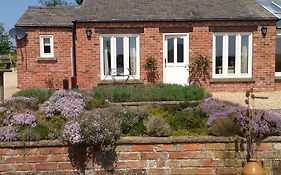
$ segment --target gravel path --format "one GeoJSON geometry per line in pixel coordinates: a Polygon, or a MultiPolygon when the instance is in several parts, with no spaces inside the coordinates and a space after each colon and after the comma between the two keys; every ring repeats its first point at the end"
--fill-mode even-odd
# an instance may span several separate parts
{"type": "MultiPolygon", "coordinates": [[[[280,114],[281,114],[281,91],[275,91],[273,92],[255,92],[255,95],[258,97],[262,97],[260,98],[256,98],[254,102],[254,108],[271,110],[280,114]]],[[[213,97],[216,98],[222,99],[228,101],[235,102],[233,103],[246,104],[244,103],[245,99],[245,92],[213,92],[213,97]]]]}

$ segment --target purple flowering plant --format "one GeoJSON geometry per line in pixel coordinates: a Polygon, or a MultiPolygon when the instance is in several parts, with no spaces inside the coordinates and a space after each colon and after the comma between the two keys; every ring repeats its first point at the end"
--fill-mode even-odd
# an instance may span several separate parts
{"type": "Polygon", "coordinates": [[[82,94],[77,92],[71,91],[62,90],[58,90],[51,96],[49,100],[46,101],[41,105],[39,110],[44,113],[47,117],[51,117],[56,114],[60,114],[69,119],[77,117],[81,115],[84,110],[85,104],[85,102],[82,94]]]}

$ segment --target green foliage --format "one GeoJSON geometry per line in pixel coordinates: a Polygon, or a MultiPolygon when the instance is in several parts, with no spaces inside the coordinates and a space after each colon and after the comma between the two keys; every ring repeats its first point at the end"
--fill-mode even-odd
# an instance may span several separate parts
{"type": "Polygon", "coordinates": [[[211,63],[208,58],[201,55],[198,55],[200,56],[194,58],[193,62],[190,64],[189,68],[190,76],[189,74],[190,78],[189,77],[190,84],[195,84],[199,86],[203,85],[202,84],[202,82],[206,82],[210,77],[211,65],[211,63]]]}
{"type": "Polygon", "coordinates": [[[54,89],[35,88],[31,88],[17,92],[14,94],[12,95],[16,97],[16,96],[31,97],[37,98],[39,101],[39,103],[42,103],[46,101],[53,95],[54,91],[54,89]]]}
{"type": "Polygon", "coordinates": [[[38,2],[42,4],[44,6],[49,7],[61,5],[67,5],[69,4],[65,1],[61,0],[38,0],[38,2]]]}
{"type": "Polygon", "coordinates": [[[85,108],[86,110],[90,110],[96,108],[105,108],[110,106],[110,105],[105,99],[99,98],[96,98],[92,99],[86,102],[85,108]]]}
{"type": "Polygon", "coordinates": [[[9,36],[5,31],[2,23],[0,23],[0,55],[3,55],[11,53],[12,44],[9,40],[9,36]]]}
{"type": "Polygon", "coordinates": [[[170,136],[172,131],[170,125],[166,122],[164,118],[158,116],[154,116],[152,117],[148,117],[148,119],[149,120],[145,121],[146,130],[147,128],[146,133],[150,136],[161,137],[165,137],[170,136]]]}
{"type": "Polygon", "coordinates": [[[100,98],[107,99],[113,102],[129,102],[136,101],[134,102],[144,101],[188,101],[201,100],[209,96],[204,89],[199,87],[195,85],[188,86],[184,86],[172,84],[152,84],[148,85],[135,85],[131,86],[127,85],[123,85],[115,86],[117,85],[109,86],[95,87],[93,90],[93,94],[95,98],[100,98]]]}
{"type": "Polygon", "coordinates": [[[172,105],[168,105],[154,106],[148,107],[149,113],[149,115],[154,116],[159,116],[164,118],[172,128],[172,135],[201,135],[206,134],[208,133],[208,129],[206,125],[207,118],[206,116],[200,109],[196,108],[188,108],[190,107],[188,103],[181,103],[183,104],[172,105]]]}
{"type": "Polygon", "coordinates": [[[210,127],[208,129],[208,133],[209,135],[220,136],[231,136],[240,135],[240,132],[241,128],[239,123],[236,119],[235,117],[231,116],[230,117],[224,118],[219,119],[214,121],[210,127]]]}
{"type": "Polygon", "coordinates": [[[35,127],[29,126],[20,126],[19,129],[19,140],[24,141],[29,141],[46,140],[61,139],[62,137],[62,130],[66,120],[62,115],[56,115],[51,118],[47,118],[44,116],[40,116],[38,119],[37,124],[35,127]]]}
{"type": "Polygon", "coordinates": [[[147,74],[146,72],[148,82],[156,82],[159,77],[157,70],[157,59],[153,57],[150,57],[146,59],[146,64],[145,62],[144,67],[147,72],[147,74]]]}
{"type": "Polygon", "coordinates": [[[143,121],[147,118],[148,115],[146,110],[143,109],[139,110],[135,110],[128,108],[123,108],[121,111],[118,107],[114,110],[119,113],[118,115],[122,120],[122,125],[121,123],[122,130],[122,134],[126,136],[138,136],[143,135],[146,129],[146,128],[143,121]]]}

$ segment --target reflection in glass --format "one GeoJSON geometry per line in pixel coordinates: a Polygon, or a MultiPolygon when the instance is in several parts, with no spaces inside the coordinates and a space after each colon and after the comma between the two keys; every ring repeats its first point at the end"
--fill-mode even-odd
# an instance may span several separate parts
{"type": "Polygon", "coordinates": [[[281,36],[277,36],[276,41],[276,59],[275,68],[275,72],[281,72],[281,36]]]}
{"type": "Polygon", "coordinates": [[[129,69],[130,75],[136,75],[136,37],[130,37],[129,40],[129,69]]]}
{"type": "Polygon", "coordinates": [[[235,59],[236,43],[236,36],[229,36],[228,39],[228,73],[231,74],[235,74],[235,59]]]}
{"type": "Polygon", "coordinates": [[[248,73],[248,62],[249,60],[248,61],[249,54],[248,56],[249,50],[249,36],[242,36],[241,39],[241,73],[248,73]]]}
{"type": "Polygon", "coordinates": [[[123,41],[123,37],[117,37],[116,40],[116,71],[117,75],[124,75],[124,50],[123,41]]]}
{"type": "Polygon", "coordinates": [[[181,38],[177,38],[177,62],[179,63],[183,63],[184,61],[184,46],[183,48],[184,44],[184,40],[181,38]]]}
{"type": "Polygon", "coordinates": [[[111,52],[110,45],[111,47],[110,38],[108,37],[104,37],[103,40],[103,57],[104,75],[111,75],[111,52]]]}
{"type": "Polygon", "coordinates": [[[222,57],[223,51],[222,53],[223,47],[223,36],[216,36],[215,38],[216,43],[215,48],[216,46],[215,51],[216,55],[215,66],[215,73],[218,74],[222,74],[222,57]]]}
{"type": "Polygon", "coordinates": [[[174,63],[174,38],[170,38],[169,40],[168,38],[168,63],[174,63]]]}

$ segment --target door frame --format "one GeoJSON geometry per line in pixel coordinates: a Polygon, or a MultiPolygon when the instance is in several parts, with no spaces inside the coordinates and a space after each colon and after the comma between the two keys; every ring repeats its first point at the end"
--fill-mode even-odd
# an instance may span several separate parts
{"type": "MultiPolygon", "coordinates": [[[[166,72],[165,59],[167,52],[166,45],[166,41],[165,41],[167,36],[175,36],[175,37],[179,36],[184,37],[184,64],[186,65],[184,65],[187,71],[187,77],[189,80],[189,72],[188,68],[189,64],[189,33],[164,33],[163,36],[163,59],[162,63],[163,69],[163,83],[166,83],[166,72]]],[[[186,85],[190,84],[189,83],[187,80],[186,85]]]]}

